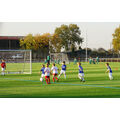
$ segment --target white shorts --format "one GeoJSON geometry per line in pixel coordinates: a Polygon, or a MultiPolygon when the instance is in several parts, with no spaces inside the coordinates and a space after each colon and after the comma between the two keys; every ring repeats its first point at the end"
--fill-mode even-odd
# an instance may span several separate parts
{"type": "Polygon", "coordinates": [[[67,72],[65,70],[61,70],[60,74],[65,74],[67,72]]]}
{"type": "Polygon", "coordinates": [[[2,71],[5,71],[5,68],[1,68],[2,71]]]}
{"type": "Polygon", "coordinates": [[[79,76],[84,77],[84,73],[79,73],[79,76]]]}
{"type": "Polygon", "coordinates": [[[112,77],[112,73],[109,73],[109,77],[112,77]]]}
{"type": "Polygon", "coordinates": [[[46,74],[41,74],[42,79],[45,75],[46,74]]]}

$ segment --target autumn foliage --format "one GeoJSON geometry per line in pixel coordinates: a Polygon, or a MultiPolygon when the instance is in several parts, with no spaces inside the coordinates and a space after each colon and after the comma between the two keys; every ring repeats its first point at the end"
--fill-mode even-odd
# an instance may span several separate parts
{"type": "Polygon", "coordinates": [[[118,53],[120,50],[120,25],[119,27],[115,29],[115,31],[113,35],[113,39],[112,43],[113,45],[114,51],[118,53]]]}
{"type": "Polygon", "coordinates": [[[61,26],[56,28],[54,32],[54,34],[46,33],[41,35],[39,34],[34,35],[34,36],[31,34],[29,34],[22,39],[20,41],[20,45],[22,49],[31,49],[36,51],[39,50],[46,48],[47,48],[52,52],[61,52],[61,49],[64,49],[66,51],[77,50],[81,45],[83,41],[83,38],[79,37],[81,36],[81,32],[79,28],[76,24],[72,24],[68,25],[61,25],[61,26]]]}
{"type": "Polygon", "coordinates": [[[50,36],[50,34],[48,33],[46,33],[42,35],[38,34],[34,36],[32,34],[28,34],[25,38],[20,40],[20,44],[21,48],[26,49],[38,50],[41,49],[45,48],[49,46],[50,36]]]}

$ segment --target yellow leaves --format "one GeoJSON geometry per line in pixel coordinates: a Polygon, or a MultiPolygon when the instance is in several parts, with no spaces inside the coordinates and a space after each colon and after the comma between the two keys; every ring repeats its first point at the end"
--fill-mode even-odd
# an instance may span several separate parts
{"type": "Polygon", "coordinates": [[[52,45],[52,46],[55,50],[55,52],[60,52],[62,47],[62,41],[58,36],[57,34],[53,34],[51,37],[51,41],[50,41],[52,45]]]}
{"type": "Polygon", "coordinates": [[[25,38],[20,40],[20,46],[25,49],[29,49],[38,50],[43,48],[48,47],[50,38],[51,35],[48,33],[46,33],[42,35],[38,34],[37,33],[34,37],[32,34],[28,34],[25,38]]]}
{"type": "Polygon", "coordinates": [[[113,35],[112,33],[113,38],[112,45],[113,43],[113,47],[116,52],[119,52],[120,50],[120,27],[119,27],[115,29],[115,33],[113,35]]]}

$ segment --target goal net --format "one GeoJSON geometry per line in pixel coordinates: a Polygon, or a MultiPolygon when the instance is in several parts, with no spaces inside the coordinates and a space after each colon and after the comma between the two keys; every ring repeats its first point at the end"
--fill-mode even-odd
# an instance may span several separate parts
{"type": "Polygon", "coordinates": [[[5,73],[8,74],[31,74],[32,72],[32,51],[30,50],[0,50],[0,60],[4,59],[6,63],[6,68],[5,73]]]}
{"type": "Polygon", "coordinates": [[[61,64],[64,60],[68,65],[69,63],[69,59],[67,53],[60,52],[62,53],[50,53],[51,63],[52,61],[52,63],[56,61],[57,63],[59,61],[61,64]]]}

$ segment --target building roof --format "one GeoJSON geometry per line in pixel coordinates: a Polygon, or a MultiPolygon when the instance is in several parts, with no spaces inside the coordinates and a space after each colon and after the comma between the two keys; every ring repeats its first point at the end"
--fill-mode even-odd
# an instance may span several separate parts
{"type": "Polygon", "coordinates": [[[23,36],[0,36],[0,40],[20,40],[18,39],[25,37],[23,36]]]}

